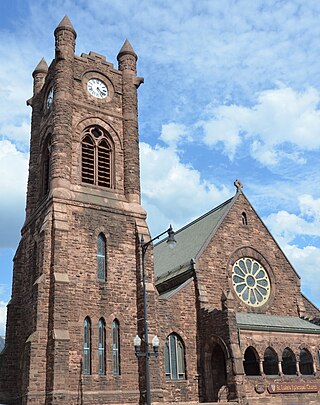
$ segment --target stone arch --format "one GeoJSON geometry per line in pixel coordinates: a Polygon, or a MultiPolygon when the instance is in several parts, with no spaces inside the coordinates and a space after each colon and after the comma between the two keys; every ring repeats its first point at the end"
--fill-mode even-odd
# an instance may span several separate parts
{"type": "Polygon", "coordinates": [[[171,334],[175,334],[177,335],[183,340],[185,349],[188,350],[188,337],[184,332],[183,330],[173,323],[170,328],[166,331],[160,334],[159,333],[159,338],[163,339],[163,343],[167,337],[168,336],[171,334]]]}
{"type": "Polygon", "coordinates": [[[265,350],[263,358],[263,372],[267,375],[275,375],[279,374],[279,358],[277,352],[272,347],[268,346],[265,350]]]}
{"type": "Polygon", "coordinates": [[[313,375],[314,371],[313,362],[313,357],[310,351],[306,348],[302,348],[299,354],[299,363],[300,373],[303,375],[313,375]]]}
{"type": "Polygon", "coordinates": [[[245,374],[248,376],[253,376],[260,375],[260,368],[259,363],[260,361],[259,356],[256,350],[253,346],[248,346],[245,351],[244,354],[244,358],[243,363],[245,374]]]}
{"type": "Polygon", "coordinates": [[[296,357],[294,353],[291,348],[287,347],[283,350],[282,355],[282,371],[284,375],[294,375],[297,373],[296,362],[296,357]]]}
{"type": "Polygon", "coordinates": [[[109,133],[111,138],[115,145],[115,147],[120,147],[120,149],[123,149],[123,142],[115,128],[108,122],[98,117],[93,116],[89,118],[85,118],[78,122],[76,126],[76,130],[74,136],[75,137],[74,141],[80,141],[81,139],[82,134],[85,129],[86,128],[92,126],[99,126],[109,133]]]}
{"type": "Polygon", "coordinates": [[[232,362],[229,350],[225,342],[218,336],[212,336],[205,344],[204,360],[205,374],[205,394],[207,402],[214,401],[218,401],[220,392],[222,387],[226,387],[227,392],[228,382],[228,377],[232,372],[232,362]]]}

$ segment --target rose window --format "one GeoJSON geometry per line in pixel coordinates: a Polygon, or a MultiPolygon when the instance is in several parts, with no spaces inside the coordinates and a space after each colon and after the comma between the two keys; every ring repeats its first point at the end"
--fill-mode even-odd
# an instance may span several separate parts
{"type": "Polygon", "coordinates": [[[248,305],[256,307],[264,305],[267,301],[270,295],[270,279],[264,267],[257,261],[251,258],[240,258],[234,265],[232,271],[232,281],[233,287],[237,295],[242,301],[248,305]]]}

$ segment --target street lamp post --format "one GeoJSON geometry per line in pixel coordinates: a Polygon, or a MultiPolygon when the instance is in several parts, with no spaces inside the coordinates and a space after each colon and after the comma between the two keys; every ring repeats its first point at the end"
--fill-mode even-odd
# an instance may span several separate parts
{"type": "Polygon", "coordinates": [[[171,225],[170,225],[169,229],[160,234],[149,241],[145,243],[143,235],[141,239],[142,263],[143,292],[144,316],[144,330],[145,350],[143,353],[140,349],[141,347],[141,338],[137,335],[134,339],[135,353],[137,357],[145,357],[146,359],[145,369],[146,377],[146,404],[151,405],[150,383],[150,372],[149,361],[151,356],[158,357],[159,341],[158,336],[154,336],[152,340],[153,352],[149,352],[148,331],[147,304],[146,280],[145,267],[145,258],[146,252],[149,246],[154,240],[158,239],[162,236],[167,233],[168,237],[167,242],[170,248],[175,248],[176,242],[174,236],[174,232],[171,225]]]}

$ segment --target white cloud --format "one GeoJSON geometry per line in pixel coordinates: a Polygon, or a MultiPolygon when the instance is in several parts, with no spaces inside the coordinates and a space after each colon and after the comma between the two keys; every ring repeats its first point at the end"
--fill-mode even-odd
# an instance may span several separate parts
{"type": "Polygon", "coordinates": [[[188,135],[188,131],[186,126],[182,124],[172,123],[168,123],[170,124],[166,124],[162,125],[162,129],[160,137],[160,139],[164,141],[167,145],[174,146],[178,144],[180,142],[186,137],[189,142],[192,138],[188,135]]]}
{"type": "Polygon", "coordinates": [[[145,143],[140,143],[141,159],[141,174],[143,187],[142,192],[143,204],[150,216],[149,219],[150,226],[154,233],[159,232],[171,222],[176,228],[181,226],[230,197],[233,193],[227,187],[223,186],[219,188],[215,185],[201,178],[201,173],[191,166],[181,162],[178,152],[174,148],[157,146],[153,147],[145,143]]]}
{"type": "Polygon", "coordinates": [[[0,247],[12,247],[16,246],[19,237],[21,225],[24,218],[24,209],[27,178],[28,158],[28,154],[18,151],[14,144],[7,140],[0,141],[0,183],[1,195],[6,197],[0,199],[0,219],[1,227],[7,231],[0,232],[0,247]]]}
{"type": "Polygon", "coordinates": [[[7,311],[7,303],[3,301],[0,301],[0,336],[4,336],[5,334],[6,319],[7,311]]]}
{"type": "Polygon", "coordinates": [[[320,263],[320,248],[313,246],[308,246],[301,248],[295,245],[285,245],[283,248],[286,254],[291,262],[302,278],[302,290],[305,288],[309,290],[313,296],[313,300],[319,302],[320,290],[320,283],[315,281],[319,279],[319,269],[316,263],[320,263]]]}
{"type": "Polygon", "coordinates": [[[310,195],[302,195],[298,197],[299,211],[298,215],[283,210],[269,215],[265,221],[272,233],[276,237],[284,251],[302,279],[302,290],[306,290],[312,295],[312,299],[319,304],[320,288],[320,283],[316,281],[320,278],[317,264],[320,260],[320,199],[317,199],[310,195]],[[300,246],[301,243],[306,244],[307,241],[307,246],[300,246]]]}
{"type": "Polygon", "coordinates": [[[204,143],[211,147],[221,142],[224,146],[224,151],[232,161],[237,149],[242,141],[240,134],[242,125],[248,118],[248,112],[245,108],[233,106],[222,106],[214,109],[214,117],[215,118],[200,122],[196,125],[203,128],[204,134],[204,143]]]}
{"type": "Polygon", "coordinates": [[[297,92],[290,88],[286,87],[261,92],[257,98],[257,103],[252,107],[246,107],[234,105],[217,107],[212,110],[212,118],[197,124],[203,128],[204,138],[204,143],[211,147],[221,142],[224,146],[224,151],[232,161],[241,142],[249,141],[251,156],[264,165],[269,166],[277,164],[281,159],[288,158],[298,163],[305,163],[299,152],[305,151],[316,150],[320,149],[320,111],[318,107],[320,100],[320,92],[312,87],[303,92],[297,92]]]}
{"type": "Polygon", "coordinates": [[[301,214],[312,218],[316,221],[320,221],[320,197],[319,199],[315,199],[310,195],[303,195],[299,197],[299,203],[301,214]]]}
{"type": "Polygon", "coordinates": [[[258,140],[254,140],[251,145],[250,148],[251,155],[254,156],[257,161],[266,166],[272,166],[276,164],[278,160],[278,154],[274,149],[268,150],[262,142],[258,140]]]}
{"type": "Polygon", "coordinates": [[[303,195],[298,198],[300,212],[298,215],[282,210],[271,214],[265,219],[266,225],[270,228],[271,232],[283,242],[288,243],[294,241],[297,236],[320,237],[320,199],[315,199],[310,195],[303,195]]]}
{"type": "Polygon", "coordinates": [[[0,133],[6,138],[16,143],[24,145],[28,145],[30,136],[30,124],[24,121],[20,125],[8,124],[1,126],[0,127],[0,133]]]}

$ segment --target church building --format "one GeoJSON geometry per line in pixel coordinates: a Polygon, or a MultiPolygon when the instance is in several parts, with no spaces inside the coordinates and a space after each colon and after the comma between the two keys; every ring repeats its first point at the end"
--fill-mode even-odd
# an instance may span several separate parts
{"type": "MultiPolygon", "coordinates": [[[[235,180],[235,196],[175,232],[175,249],[168,249],[168,238],[153,244],[146,221],[146,213],[140,203],[140,176],[137,91],[143,80],[136,72],[137,56],[127,39],[117,55],[118,66],[114,67],[103,55],[92,52],[75,55],[76,32],[66,15],[55,30],[55,57],[49,67],[43,58],[34,70],[33,96],[27,102],[32,109],[29,173],[25,220],[14,262],[12,294],[8,307],[5,347],[0,356],[0,403],[10,405],[43,405],[190,404],[293,405],[320,405],[320,311],[301,293],[299,276],[246,197],[240,180],[235,180]]],[[[169,227],[169,240],[174,235],[169,227]]]]}

